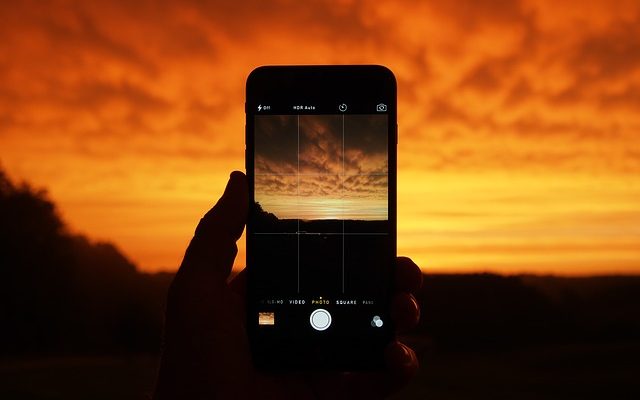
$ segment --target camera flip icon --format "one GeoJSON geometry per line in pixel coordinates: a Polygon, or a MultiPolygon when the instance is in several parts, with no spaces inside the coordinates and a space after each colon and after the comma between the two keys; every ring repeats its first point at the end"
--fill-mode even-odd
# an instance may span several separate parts
{"type": "Polygon", "coordinates": [[[376,107],[376,111],[381,112],[386,112],[387,110],[387,105],[383,103],[378,103],[376,107]]]}

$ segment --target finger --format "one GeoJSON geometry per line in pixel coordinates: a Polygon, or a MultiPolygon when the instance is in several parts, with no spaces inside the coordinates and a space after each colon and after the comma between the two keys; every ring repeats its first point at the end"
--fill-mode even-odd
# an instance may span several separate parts
{"type": "Polygon", "coordinates": [[[409,347],[398,341],[394,341],[388,345],[385,351],[385,357],[389,378],[390,386],[393,391],[400,387],[406,385],[411,378],[415,375],[419,367],[419,361],[414,351],[409,347]]]}
{"type": "Polygon", "coordinates": [[[246,295],[246,289],[247,277],[246,268],[242,269],[229,283],[230,289],[240,297],[244,299],[246,295]]]}
{"type": "Polygon", "coordinates": [[[205,271],[212,274],[218,282],[224,282],[230,273],[233,262],[237,253],[236,241],[240,238],[246,221],[248,209],[248,189],[246,177],[242,172],[234,171],[231,175],[223,194],[214,207],[202,218],[188,247],[180,269],[184,274],[184,270],[205,271]]]}
{"type": "Polygon", "coordinates": [[[248,210],[248,184],[244,173],[237,171],[233,171],[230,176],[228,183],[222,196],[213,208],[209,210],[201,220],[196,229],[195,236],[201,236],[205,238],[209,235],[219,235],[223,236],[228,235],[235,242],[241,237],[246,221],[248,210]]]}
{"type": "Polygon", "coordinates": [[[401,292],[396,295],[392,301],[391,310],[391,316],[395,324],[397,332],[405,332],[413,328],[418,324],[420,316],[420,308],[414,296],[406,292],[401,292]]]}
{"type": "Polygon", "coordinates": [[[397,257],[396,268],[396,290],[403,291],[415,294],[420,290],[423,280],[422,272],[418,266],[408,257],[397,257]]]}

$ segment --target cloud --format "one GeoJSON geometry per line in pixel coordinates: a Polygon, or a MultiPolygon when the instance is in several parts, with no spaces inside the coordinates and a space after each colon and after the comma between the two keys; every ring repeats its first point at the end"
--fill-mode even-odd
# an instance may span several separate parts
{"type": "Polygon", "coordinates": [[[255,127],[255,170],[256,174],[295,174],[298,170],[298,121],[296,116],[257,116],[254,121],[255,127]]]}
{"type": "Polygon", "coordinates": [[[388,143],[388,120],[386,115],[350,115],[345,117],[344,124],[344,170],[347,175],[356,174],[386,174],[388,171],[388,156],[387,151],[388,143]]]}
{"type": "Polygon", "coordinates": [[[387,175],[356,175],[345,177],[343,184],[343,196],[346,198],[360,198],[377,199],[384,203],[386,203],[388,192],[388,179],[387,175]]]}
{"type": "Polygon", "coordinates": [[[640,27],[637,20],[632,23],[615,24],[602,33],[584,38],[576,50],[571,56],[569,61],[573,66],[573,70],[580,75],[580,80],[584,82],[602,80],[610,81],[622,77],[626,79],[629,75],[640,71],[640,27]]]}
{"type": "Polygon", "coordinates": [[[315,176],[300,176],[298,188],[299,201],[305,201],[305,198],[311,198],[315,200],[322,199],[340,199],[342,196],[342,178],[337,175],[317,175],[315,176]]]}
{"type": "MultiPolygon", "coordinates": [[[[431,171],[482,174],[505,171],[539,174],[590,174],[594,176],[636,176],[640,171],[638,95],[640,84],[640,3],[632,0],[603,2],[513,1],[412,2],[316,1],[241,2],[209,1],[126,2],[121,0],[84,2],[50,1],[3,2],[0,6],[0,144],[3,165],[20,178],[46,183],[62,204],[85,204],[82,215],[69,206],[70,223],[80,227],[101,219],[118,220],[90,203],[116,195],[133,204],[152,196],[176,202],[167,209],[180,210],[196,197],[204,207],[211,200],[203,193],[215,182],[223,184],[229,169],[242,168],[244,82],[251,68],[265,64],[373,63],[389,65],[399,81],[399,167],[404,173],[431,171]]],[[[302,167],[308,171],[337,171],[340,148],[329,137],[335,131],[308,120],[309,135],[304,137],[302,167]]],[[[362,135],[357,147],[345,142],[345,168],[348,173],[378,174],[386,171],[381,143],[362,135]]],[[[293,144],[282,140],[257,146],[265,152],[256,157],[256,165],[265,173],[292,173],[299,165],[292,155],[293,144]],[[277,152],[288,152],[284,163],[274,163],[277,152]]],[[[90,226],[100,237],[128,237],[127,227],[96,223],[90,226]]],[[[154,222],[159,216],[144,203],[137,212],[154,222]]],[[[354,193],[378,183],[354,182],[354,193]]],[[[170,235],[192,234],[189,223],[182,221],[183,230],[170,235]]],[[[173,251],[176,264],[183,251],[179,242],[173,251]]],[[[372,132],[363,120],[356,131],[372,132]]],[[[412,185],[424,185],[424,179],[416,179],[412,185]]]]}
{"type": "Polygon", "coordinates": [[[338,174],[342,172],[343,150],[343,115],[318,116],[310,115],[308,116],[300,116],[299,121],[299,172],[302,174],[338,174]]]}
{"type": "Polygon", "coordinates": [[[298,194],[298,177],[291,175],[257,175],[255,178],[255,185],[256,201],[261,203],[261,196],[275,196],[294,197],[294,199],[289,201],[295,201],[295,198],[298,194]]]}
{"type": "Polygon", "coordinates": [[[255,120],[255,163],[256,173],[261,174],[383,174],[387,173],[387,158],[388,122],[385,115],[304,115],[302,116],[289,115],[285,116],[258,116],[255,120]]]}

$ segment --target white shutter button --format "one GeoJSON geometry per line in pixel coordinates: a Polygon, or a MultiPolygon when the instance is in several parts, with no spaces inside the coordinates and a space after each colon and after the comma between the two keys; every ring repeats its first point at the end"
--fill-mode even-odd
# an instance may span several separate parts
{"type": "Polygon", "coordinates": [[[311,313],[310,318],[310,324],[315,330],[322,331],[326,330],[331,324],[332,320],[330,313],[324,309],[317,309],[311,313]]]}

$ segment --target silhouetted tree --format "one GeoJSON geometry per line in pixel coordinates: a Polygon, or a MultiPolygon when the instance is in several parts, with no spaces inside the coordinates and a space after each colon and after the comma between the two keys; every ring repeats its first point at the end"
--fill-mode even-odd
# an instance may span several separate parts
{"type": "Polygon", "coordinates": [[[0,170],[0,334],[0,354],[68,352],[157,351],[159,346],[164,296],[171,277],[169,274],[155,276],[139,273],[134,266],[116,247],[109,243],[93,243],[84,236],[71,234],[59,216],[55,206],[48,198],[45,191],[34,189],[26,183],[15,184],[0,170]]]}
{"type": "Polygon", "coordinates": [[[259,202],[254,202],[250,210],[254,222],[254,226],[257,230],[262,231],[273,231],[273,226],[277,224],[279,220],[276,215],[265,210],[263,208],[259,202]]]}

